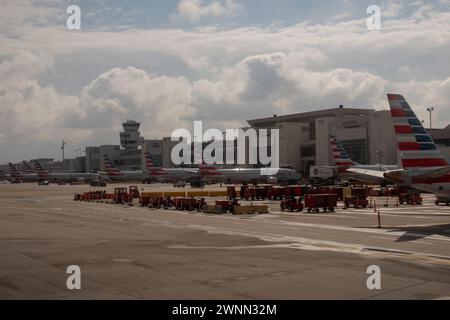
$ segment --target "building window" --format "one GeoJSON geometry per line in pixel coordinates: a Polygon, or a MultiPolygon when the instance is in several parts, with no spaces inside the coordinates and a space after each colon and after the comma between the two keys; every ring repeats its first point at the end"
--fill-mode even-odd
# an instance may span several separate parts
{"type": "Polygon", "coordinates": [[[309,127],[309,140],[315,140],[316,138],[316,126],[315,122],[310,122],[309,127]]]}
{"type": "Polygon", "coordinates": [[[359,140],[353,140],[341,141],[341,143],[347,153],[352,160],[358,163],[363,164],[368,164],[368,159],[367,142],[364,138],[359,140]]]}
{"type": "Polygon", "coordinates": [[[302,146],[301,149],[301,154],[302,158],[311,157],[315,157],[315,144],[311,144],[311,145],[302,146]]]}
{"type": "Polygon", "coordinates": [[[440,146],[444,146],[449,147],[450,145],[450,138],[446,139],[445,138],[443,139],[437,139],[436,138],[435,143],[440,146]]]}

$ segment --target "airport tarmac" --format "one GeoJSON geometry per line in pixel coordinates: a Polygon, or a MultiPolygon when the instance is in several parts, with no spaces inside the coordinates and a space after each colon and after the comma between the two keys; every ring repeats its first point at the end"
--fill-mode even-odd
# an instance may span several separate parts
{"type": "MultiPolygon", "coordinates": [[[[69,186],[26,184],[1,184],[0,192],[0,299],[11,299],[260,299],[450,299],[450,207],[433,205],[433,195],[424,195],[424,206],[395,206],[394,200],[388,208],[383,207],[385,197],[378,200],[381,217],[382,229],[377,228],[377,216],[372,209],[349,209],[325,214],[281,213],[277,202],[269,202],[271,214],[251,216],[213,215],[107,204],[72,201],[74,193],[94,189],[85,185],[69,186]],[[75,264],[81,268],[81,290],[68,290],[66,268],[75,264]],[[381,290],[369,290],[366,284],[368,278],[367,269],[371,264],[381,268],[381,290]]],[[[174,190],[168,185],[139,186],[147,191],[174,190]]]]}

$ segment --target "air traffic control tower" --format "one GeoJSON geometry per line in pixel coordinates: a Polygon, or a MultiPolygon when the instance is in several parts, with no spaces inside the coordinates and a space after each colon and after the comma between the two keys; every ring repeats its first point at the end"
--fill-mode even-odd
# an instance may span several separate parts
{"type": "Polygon", "coordinates": [[[142,145],[143,141],[143,137],[140,136],[139,128],[141,124],[137,122],[132,120],[127,120],[126,122],[122,123],[122,124],[124,131],[120,132],[120,143],[122,148],[126,150],[135,149],[137,149],[142,145]]]}

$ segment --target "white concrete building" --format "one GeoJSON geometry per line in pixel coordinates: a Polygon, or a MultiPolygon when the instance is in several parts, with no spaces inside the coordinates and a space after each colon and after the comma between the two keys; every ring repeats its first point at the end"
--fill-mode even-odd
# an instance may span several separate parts
{"type": "Polygon", "coordinates": [[[283,116],[274,116],[269,118],[257,119],[247,121],[251,126],[258,129],[272,129],[276,128],[280,130],[280,165],[291,165],[296,170],[305,174],[309,174],[309,167],[316,165],[321,166],[332,165],[332,158],[329,137],[334,134],[342,143],[353,160],[363,164],[374,164],[380,162],[386,164],[397,164],[397,151],[393,127],[389,111],[377,111],[369,109],[346,108],[342,107],[283,116]]]}

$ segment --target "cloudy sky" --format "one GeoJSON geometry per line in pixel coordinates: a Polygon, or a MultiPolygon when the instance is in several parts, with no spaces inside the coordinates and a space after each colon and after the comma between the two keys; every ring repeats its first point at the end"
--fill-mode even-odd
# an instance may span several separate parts
{"type": "Polygon", "coordinates": [[[450,0],[418,1],[335,0],[331,1],[269,0],[140,0],[132,1],[78,0],[63,1],[51,0],[0,0],[0,162],[17,161],[43,156],[60,157],[60,140],[68,141],[66,156],[75,156],[73,150],[88,145],[117,144],[121,121],[127,119],[140,120],[143,135],[147,138],[160,138],[181,127],[191,128],[193,120],[204,120],[207,127],[232,128],[244,125],[247,119],[334,107],[340,104],[351,107],[387,109],[386,92],[397,92],[403,94],[427,123],[426,107],[435,106],[434,125],[444,127],[450,122],[450,0]],[[368,30],[366,23],[368,5],[380,5],[382,22],[381,30],[368,30]],[[68,30],[66,8],[73,3],[81,8],[81,30],[68,30]]]}

